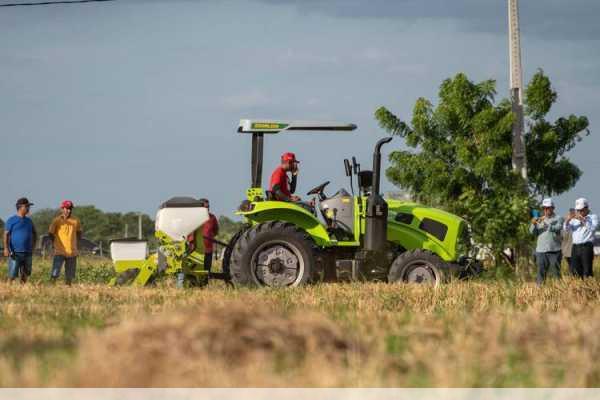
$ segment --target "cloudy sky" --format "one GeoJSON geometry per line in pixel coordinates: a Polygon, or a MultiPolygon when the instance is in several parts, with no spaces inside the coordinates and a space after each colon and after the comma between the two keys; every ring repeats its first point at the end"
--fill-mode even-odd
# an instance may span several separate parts
{"type": "MultiPolygon", "coordinates": [[[[332,189],[347,185],[341,160],[353,154],[368,166],[375,140],[382,136],[372,114],[382,104],[406,119],[417,96],[435,98],[440,81],[461,71],[476,80],[496,78],[500,97],[508,93],[508,66],[506,1],[500,0],[251,0],[244,1],[160,0],[118,0],[114,2],[27,7],[0,7],[0,169],[4,177],[0,191],[0,217],[7,219],[16,198],[26,194],[39,207],[56,207],[63,198],[113,211],[144,211],[152,214],[160,202],[173,195],[209,196],[217,213],[231,215],[249,184],[250,138],[235,133],[239,118],[323,119],[357,123],[359,129],[351,134],[294,134],[269,137],[266,144],[265,179],[283,151],[295,151],[303,162],[299,192],[305,192],[325,180],[333,180],[332,189]]],[[[522,47],[526,81],[540,66],[549,74],[560,97],[551,115],[576,113],[589,116],[592,134],[570,154],[585,173],[576,188],[558,199],[564,209],[579,195],[586,195],[600,209],[600,190],[598,186],[600,137],[595,128],[600,125],[600,2],[596,0],[521,0],[522,47]]],[[[398,138],[385,151],[404,146],[398,138]]]]}

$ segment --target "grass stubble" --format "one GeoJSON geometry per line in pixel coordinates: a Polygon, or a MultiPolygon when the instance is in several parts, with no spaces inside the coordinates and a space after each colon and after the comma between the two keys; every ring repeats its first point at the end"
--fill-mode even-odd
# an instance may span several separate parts
{"type": "MultiPolygon", "coordinates": [[[[284,290],[230,289],[217,282],[202,290],[176,290],[170,281],[151,288],[114,288],[98,283],[80,283],[70,288],[48,284],[42,274],[25,286],[0,281],[0,386],[5,387],[387,387],[595,387],[600,385],[600,284],[597,280],[580,281],[567,278],[549,282],[540,289],[533,284],[504,281],[454,282],[439,288],[369,283],[327,284],[284,290]]],[[[104,279],[103,272],[83,271],[88,282],[104,279]]],[[[90,261],[88,268],[109,268],[90,261]]]]}

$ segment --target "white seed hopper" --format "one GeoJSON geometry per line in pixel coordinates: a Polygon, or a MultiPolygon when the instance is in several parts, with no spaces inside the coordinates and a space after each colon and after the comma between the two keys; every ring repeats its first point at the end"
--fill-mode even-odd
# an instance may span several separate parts
{"type": "Polygon", "coordinates": [[[157,213],[155,229],[163,232],[175,241],[185,240],[187,236],[202,226],[209,218],[209,213],[207,208],[203,207],[201,202],[192,198],[184,197],[175,197],[163,203],[157,213]]]}

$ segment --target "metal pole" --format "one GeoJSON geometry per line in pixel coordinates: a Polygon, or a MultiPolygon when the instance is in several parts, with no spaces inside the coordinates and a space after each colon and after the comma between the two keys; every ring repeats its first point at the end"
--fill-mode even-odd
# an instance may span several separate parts
{"type": "Polygon", "coordinates": [[[526,150],[524,138],[524,118],[522,96],[522,70],[521,55],[520,34],[518,4],[518,0],[508,0],[509,41],[510,77],[510,91],[512,103],[512,109],[515,118],[512,130],[513,135],[512,148],[512,164],[515,171],[519,172],[527,184],[527,165],[526,150]]]}
{"type": "MultiPolygon", "coordinates": [[[[524,192],[528,194],[528,185],[526,149],[524,137],[523,88],[523,78],[521,56],[519,16],[518,0],[508,0],[509,45],[510,73],[510,92],[512,104],[512,110],[514,118],[512,130],[512,162],[513,170],[521,175],[524,183],[523,188],[524,192]]],[[[518,274],[524,273],[529,274],[529,256],[531,252],[526,243],[522,242],[517,244],[513,254],[513,259],[515,270],[518,274]]]]}
{"type": "Polygon", "coordinates": [[[262,183],[263,154],[264,143],[263,133],[253,133],[252,138],[251,168],[251,181],[252,188],[257,188],[261,187],[262,183]]]}
{"type": "Polygon", "coordinates": [[[142,240],[142,213],[139,213],[138,216],[138,239],[141,240],[142,240]]]}

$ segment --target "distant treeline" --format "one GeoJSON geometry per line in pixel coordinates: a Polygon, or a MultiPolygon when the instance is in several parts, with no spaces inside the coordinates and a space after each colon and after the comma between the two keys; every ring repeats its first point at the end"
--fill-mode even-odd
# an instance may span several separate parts
{"type": "MultiPolygon", "coordinates": [[[[108,249],[109,242],[114,239],[118,239],[127,237],[134,238],[138,237],[138,217],[141,213],[133,212],[120,213],[116,212],[105,212],[91,205],[75,207],[73,214],[81,221],[85,238],[102,245],[103,249],[108,249]]],[[[46,234],[53,219],[60,213],[59,209],[46,208],[37,210],[30,215],[39,234],[46,234]]],[[[236,232],[240,229],[241,223],[224,216],[219,217],[220,230],[219,239],[226,241],[236,232]]],[[[142,237],[151,242],[151,246],[156,242],[154,236],[154,219],[148,215],[142,213],[142,237]]],[[[4,227],[4,221],[0,218],[0,232],[4,227]]]]}

